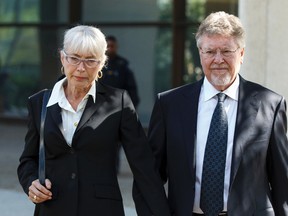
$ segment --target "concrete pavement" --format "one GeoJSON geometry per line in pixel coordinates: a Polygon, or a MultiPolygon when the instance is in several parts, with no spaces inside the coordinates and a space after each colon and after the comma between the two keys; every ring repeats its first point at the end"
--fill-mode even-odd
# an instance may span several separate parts
{"type": "MultiPolygon", "coordinates": [[[[34,205],[27,197],[20,186],[18,182],[16,171],[18,164],[18,160],[21,153],[23,149],[24,143],[24,139],[26,131],[26,125],[24,124],[6,123],[0,122],[0,216],[33,216],[34,205]]],[[[123,198],[125,209],[125,216],[137,216],[132,198],[132,177],[131,172],[125,157],[122,150],[121,157],[121,164],[120,173],[118,178],[123,198]]]]}

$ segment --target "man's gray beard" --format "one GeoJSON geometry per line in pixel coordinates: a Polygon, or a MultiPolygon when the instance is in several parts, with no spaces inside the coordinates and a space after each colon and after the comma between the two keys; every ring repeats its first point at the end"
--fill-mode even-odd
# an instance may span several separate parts
{"type": "Polygon", "coordinates": [[[218,86],[226,86],[230,83],[231,79],[231,75],[228,73],[224,73],[226,74],[219,76],[217,76],[213,74],[212,73],[211,78],[212,84],[218,86]]]}

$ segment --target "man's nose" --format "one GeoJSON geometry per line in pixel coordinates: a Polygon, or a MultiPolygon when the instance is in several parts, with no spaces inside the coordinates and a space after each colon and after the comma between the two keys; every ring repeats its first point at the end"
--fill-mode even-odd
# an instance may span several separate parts
{"type": "Polygon", "coordinates": [[[223,56],[220,50],[217,50],[217,51],[214,58],[214,62],[221,63],[224,61],[223,56]]]}

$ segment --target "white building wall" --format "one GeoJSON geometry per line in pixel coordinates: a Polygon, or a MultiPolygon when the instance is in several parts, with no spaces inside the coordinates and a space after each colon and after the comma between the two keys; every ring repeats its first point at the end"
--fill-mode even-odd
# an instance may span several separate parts
{"type": "Polygon", "coordinates": [[[239,16],[242,21],[247,33],[246,46],[246,51],[243,65],[240,73],[246,78],[259,83],[279,93],[288,99],[288,90],[287,86],[288,78],[288,21],[287,23],[288,15],[288,0],[239,0],[239,16]]]}

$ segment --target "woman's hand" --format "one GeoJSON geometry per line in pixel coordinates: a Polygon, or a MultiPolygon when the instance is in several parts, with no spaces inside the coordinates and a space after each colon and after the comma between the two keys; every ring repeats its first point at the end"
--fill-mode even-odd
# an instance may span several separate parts
{"type": "Polygon", "coordinates": [[[35,179],[37,180],[34,180],[29,188],[29,198],[32,202],[37,203],[41,203],[45,201],[53,199],[52,198],[52,193],[50,190],[52,185],[50,180],[48,179],[45,180],[45,186],[41,185],[39,181],[39,179],[35,179]]]}

